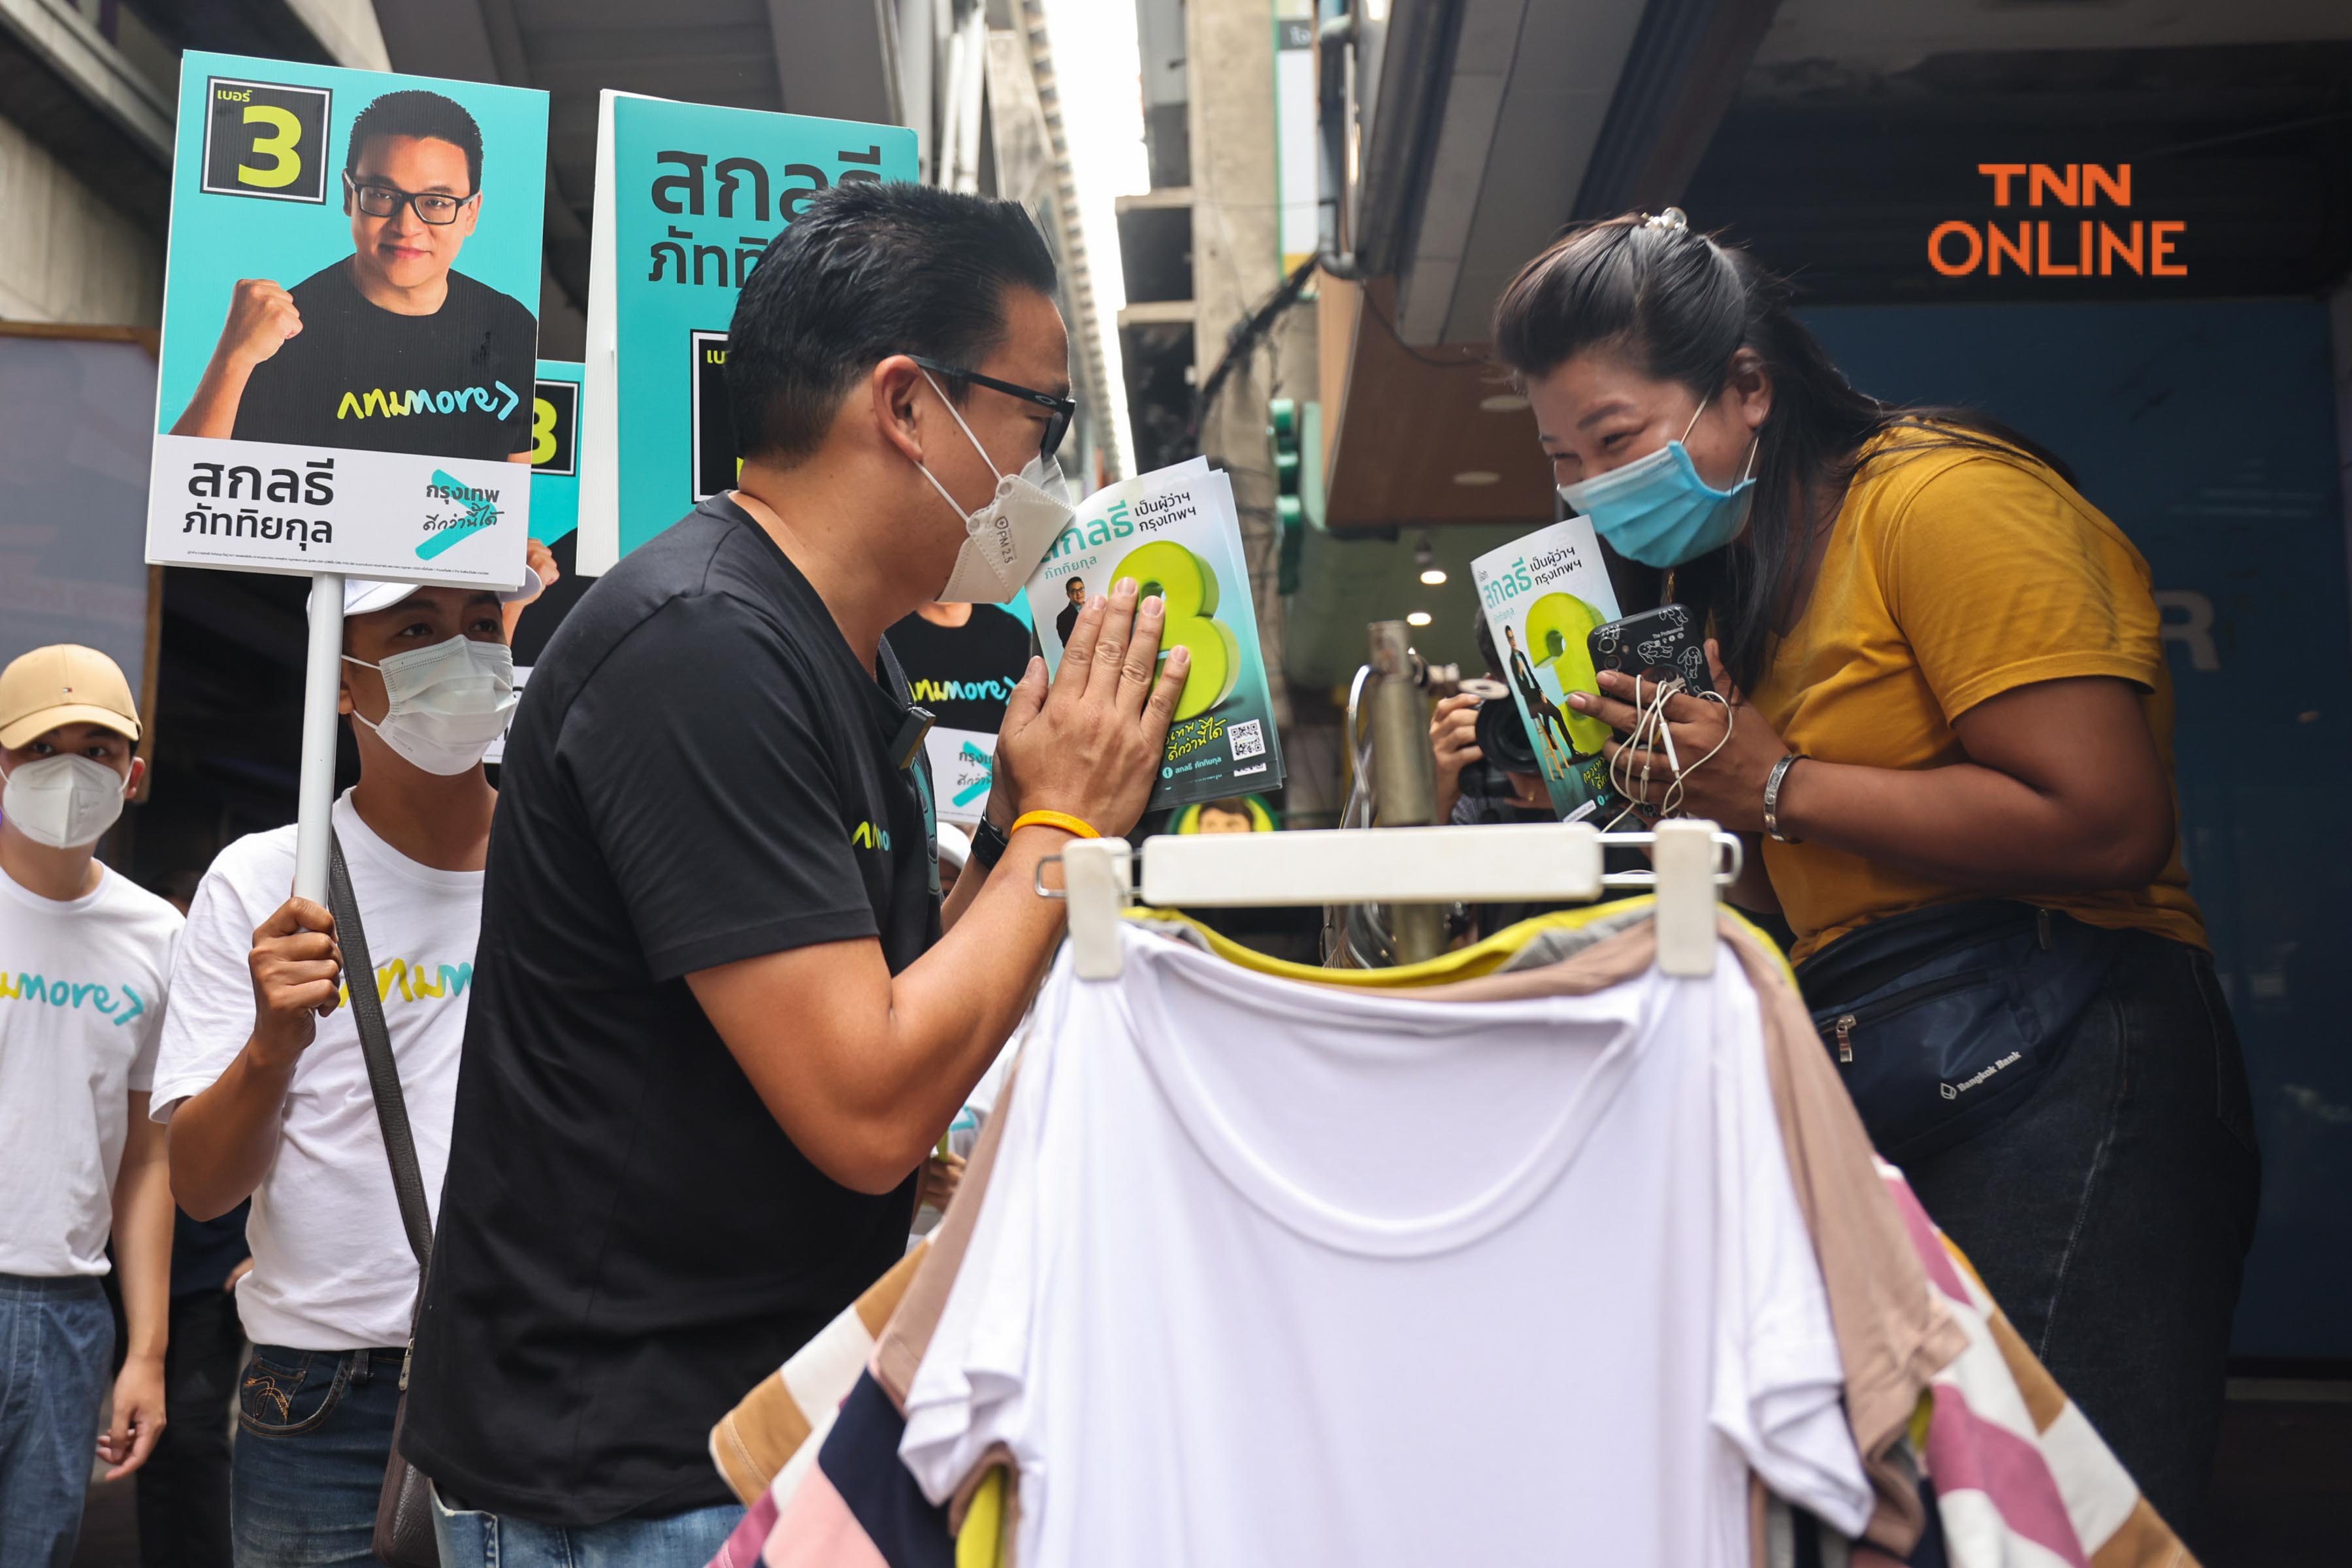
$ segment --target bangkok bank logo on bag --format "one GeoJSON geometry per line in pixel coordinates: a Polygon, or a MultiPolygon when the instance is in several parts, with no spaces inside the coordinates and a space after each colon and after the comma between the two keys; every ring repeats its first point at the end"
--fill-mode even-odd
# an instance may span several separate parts
{"type": "Polygon", "coordinates": [[[2021,1052],[2012,1051],[1957,1085],[1948,1082],[1939,1084],[1940,1096],[1948,1100],[1957,1100],[1959,1096],[1987,1082],[1997,1073],[2021,1059],[2021,1052]]]}

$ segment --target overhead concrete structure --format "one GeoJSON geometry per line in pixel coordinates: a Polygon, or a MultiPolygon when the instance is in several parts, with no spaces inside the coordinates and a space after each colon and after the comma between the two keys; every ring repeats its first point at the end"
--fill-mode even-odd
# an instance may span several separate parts
{"type": "Polygon", "coordinates": [[[202,7],[124,4],[103,0],[0,0],[0,190],[8,195],[11,217],[0,237],[0,319],[148,327],[159,320],[179,51],[198,47],[378,69],[386,68],[383,46],[369,0],[216,0],[202,7]]]}
{"type": "Polygon", "coordinates": [[[1925,240],[1939,221],[1990,205],[1978,164],[2137,161],[2143,193],[2159,189],[2200,231],[2198,295],[2325,293],[2352,263],[2352,164],[2342,85],[2352,77],[2352,10],[2338,0],[2250,0],[2226,6],[2172,0],[2027,5],[1985,0],[1650,0],[1647,5],[1547,4],[1540,0],[1394,0],[1358,6],[1323,47],[1347,49],[1346,189],[1338,192],[1340,265],[1368,282],[1360,291],[1325,290],[1326,521],[1336,531],[1542,520],[1551,514],[1549,479],[1524,416],[1491,402],[1500,389],[1479,369],[1493,302],[1517,268],[1569,222],[1682,204],[1698,227],[1729,229],[1820,301],[2177,297],[2172,280],[2124,271],[2090,279],[2053,272],[1950,279],[1927,264],[1925,240]]]}

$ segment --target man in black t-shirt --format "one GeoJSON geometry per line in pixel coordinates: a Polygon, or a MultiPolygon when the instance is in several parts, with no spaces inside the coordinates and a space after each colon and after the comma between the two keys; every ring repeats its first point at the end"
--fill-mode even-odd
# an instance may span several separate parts
{"type": "Polygon", "coordinates": [[[478,126],[463,107],[440,94],[408,89],[378,97],[353,121],[342,180],[354,251],[288,289],[269,279],[243,279],[235,286],[220,342],[173,434],[529,463],[537,331],[530,309],[452,268],[479,216],[482,143],[478,126]]]}
{"type": "Polygon", "coordinates": [[[1031,633],[1020,620],[999,605],[933,602],[891,626],[887,639],[908,677],[914,702],[932,712],[940,728],[995,736],[1001,726],[1012,691],[1031,658],[1031,633]]]}
{"type": "Polygon", "coordinates": [[[904,1254],[919,1167],[1014,1027],[1062,930],[1061,908],[1032,891],[1037,865],[1070,836],[1018,814],[1048,809],[1121,835],[1140,817],[1189,661],[1180,647],[1155,676],[1162,611],[1127,581],[1087,607],[1055,678],[1030,660],[1007,705],[990,816],[1001,835],[969,864],[943,910],[936,898],[923,729],[884,630],[940,594],[968,549],[1006,539],[1013,583],[1029,574],[1066,521],[1030,510],[995,530],[998,479],[1036,461],[1066,420],[1067,349],[1050,251],[1019,205],[903,184],[846,184],[813,199],[751,276],[730,322],[728,385],[742,465],[739,482],[624,558],[586,594],[540,656],[513,725],[495,826],[435,1258],[416,1337],[403,1451],[436,1482],[440,1557],[451,1568],[610,1559],[646,1568],[703,1568],[741,1514],[707,1452],[712,1424],[904,1254]]]}

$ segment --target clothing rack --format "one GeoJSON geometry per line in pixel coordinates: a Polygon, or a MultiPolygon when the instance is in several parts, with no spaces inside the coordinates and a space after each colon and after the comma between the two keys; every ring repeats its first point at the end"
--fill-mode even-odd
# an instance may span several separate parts
{"type": "Polygon", "coordinates": [[[1713,972],[1717,951],[1716,889],[1737,879],[1744,860],[1741,840],[1704,820],[1667,820],[1650,832],[1601,833],[1589,823],[1478,826],[1153,837],[1138,847],[1122,839],[1079,840],[1039,865],[1034,887],[1041,897],[1066,899],[1075,972],[1087,980],[1117,978],[1123,962],[1117,924],[1130,902],[1171,908],[1227,908],[1348,903],[1425,903],[1592,900],[1606,888],[1654,888],[1659,969],[1669,976],[1706,976],[1713,972]],[[1653,869],[1607,873],[1602,853],[1612,847],[1642,847],[1650,849],[1653,869]],[[1065,887],[1046,887],[1044,868],[1059,860],[1065,887]]]}

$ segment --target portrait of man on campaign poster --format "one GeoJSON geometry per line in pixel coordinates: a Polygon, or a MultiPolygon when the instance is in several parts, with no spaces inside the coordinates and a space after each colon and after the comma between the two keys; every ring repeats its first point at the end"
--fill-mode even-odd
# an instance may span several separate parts
{"type": "Polygon", "coordinates": [[[203,377],[171,430],[183,435],[529,462],[536,321],[529,305],[459,269],[457,263],[482,217],[485,147],[480,125],[463,105],[439,92],[412,88],[385,92],[365,104],[352,121],[339,180],[341,210],[349,222],[351,251],[291,284],[268,277],[240,278],[233,286],[223,327],[203,377]],[[388,410],[394,395],[404,403],[398,416],[388,410]]]}
{"type": "Polygon", "coordinates": [[[512,587],[525,568],[535,431],[536,304],[543,274],[548,99],[543,92],[498,85],[191,51],[183,58],[148,520],[147,560],[153,563],[512,587]]]}

